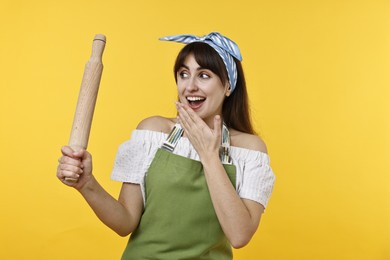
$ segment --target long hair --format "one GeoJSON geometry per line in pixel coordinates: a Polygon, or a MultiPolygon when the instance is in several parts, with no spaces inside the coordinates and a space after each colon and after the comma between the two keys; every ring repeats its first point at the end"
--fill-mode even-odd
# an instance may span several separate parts
{"type": "MultiPolygon", "coordinates": [[[[230,128],[243,132],[251,134],[255,134],[251,121],[249,108],[249,104],[244,73],[242,67],[241,62],[234,58],[237,68],[237,73],[238,73],[236,86],[233,92],[230,96],[225,98],[222,109],[222,117],[226,125],[230,128]]],[[[225,85],[228,80],[228,76],[226,68],[220,56],[212,47],[205,43],[199,42],[194,42],[185,46],[179,53],[176,59],[174,67],[174,76],[177,83],[177,73],[183,64],[188,55],[193,54],[196,61],[201,67],[211,70],[214,73],[220,78],[223,85],[225,85]]]]}

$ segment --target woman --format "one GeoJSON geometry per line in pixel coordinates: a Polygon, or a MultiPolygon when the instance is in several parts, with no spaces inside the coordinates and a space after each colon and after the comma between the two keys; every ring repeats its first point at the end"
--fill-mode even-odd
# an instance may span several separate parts
{"type": "Polygon", "coordinates": [[[245,246],[250,240],[257,228],[272,191],[274,180],[265,144],[254,132],[250,121],[245,80],[240,61],[241,55],[237,45],[232,41],[218,33],[211,33],[201,38],[191,35],[182,35],[166,37],[160,40],[174,41],[188,44],[180,51],[175,63],[174,70],[179,99],[176,105],[178,113],[177,118],[151,117],[143,120],[133,132],[131,140],[124,143],[119,147],[112,174],[112,179],[123,182],[118,201],[109,195],[99,184],[92,174],[92,156],[86,151],[73,152],[69,147],[63,147],[56,176],[65,184],[76,188],[86,200],[102,222],[123,237],[132,233],[122,259],[232,259],[231,246],[238,248],[245,246]],[[77,178],[78,182],[72,182],[69,178],[77,178]]]}

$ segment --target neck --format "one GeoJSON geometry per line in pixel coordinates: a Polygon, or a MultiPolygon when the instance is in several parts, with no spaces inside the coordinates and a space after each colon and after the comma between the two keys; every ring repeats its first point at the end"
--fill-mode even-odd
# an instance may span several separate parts
{"type": "MultiPolygon", "coordinates": [[[[216,115],[212,116],[211,116],[207,118],[204,118],[203,120],[207,125],[210,129],[214,129],[214,119],[216,115]]],[[[223,119],[221,115],[220,116],[222,120],[223,123],[223,119]]]]}

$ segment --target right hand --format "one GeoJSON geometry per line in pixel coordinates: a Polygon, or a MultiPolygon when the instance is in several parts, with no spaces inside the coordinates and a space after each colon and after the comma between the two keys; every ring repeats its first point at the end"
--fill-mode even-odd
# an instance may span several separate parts
{"type": "Polygon", "coordinates": [[[90,153],[83,149],[76,152],[73,151],[71,147],[67,146],[63,146],[61,149],[62,155],[58,160],[59,164],[57,168],[57,178],[66,185],[72,187],[76,188],[77,190],[81,190],[89,180],[93,179],[92,174],[92,157],[90,153]]]}

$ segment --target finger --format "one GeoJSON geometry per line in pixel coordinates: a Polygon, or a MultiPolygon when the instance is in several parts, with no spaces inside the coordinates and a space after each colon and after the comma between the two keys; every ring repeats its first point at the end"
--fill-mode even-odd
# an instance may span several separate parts
{"type": "Polygon", "coordinates": [[[179,113],[179,115],[177,117],[178,121],[185,131],[187,131],[189,127],[188,121],[187,120],[183,115],[179,113]]]}
{"type": "Polygon", "coordinates": [[[176,103],[178,113],[178,117],[177,118],[179,122],[186,132],[190,127],[190,123],[188,114],[183,108],[181,103],[177,102],[176,103]]]}
{"type": "Polygon", "coordinates": [[[82,164],[82,163],[79,159],[75,159],[71,157],[65,156],[61,156],[63,157],[60,157],[58,161],[59,161],[60,164],[73,165],[71,166],[81,167],[79,168],[83,167],[82,164]]]}
{"type": "Polygon", "coordinates": [[[182,104],[178,102],[176,102],[176,107],[178,112],[178,116],[183,120],[186,120],[186,115],[187,113],[183,108],[182,104]]]}
{"type": "Polygon", "coordinates": [[[186,132],[188,136],[192,135],[200,131],[199,126],[200,125],[195,124],[192,120],[187,117],[182,115],[183,114],[179,114],[179,118],[180,124],[183,128],[185,132],[186,132]]]}
{"type": "Polygon", "coordinates": [[[179,104],[178,113],[179,111],[179,116],[181,120],[181,124],[185,130],[189,131],[196,132],[202,132],[207,126],[205,122],[199,117],[199,115],[186,105],[182,104],[179,104]]]}
{"type": "Polygon", "coordinates": [[[62,181],[66,180],[67,179],[72,179],[79,180],[77,179],[81,176],[80,175],[74,172],[66,170],[58,169],[57,172],[57,178],[61,180],[62,181]]]}
{"type": "Polygon", "coordinates": [[[78,174],[82,174],[84,170],[79,167],[74,166],[72,165],[64,164],[60,164],[58,168],[60,170],[72,172],[78,174]]]}
{"type": "Polygon", "coordinates": [[[197,124],[201,122],[203,122],[203,121],[195,111],[187,105],[183,104],[182,105],[183,109],[187,114],[188,118],[192,120],[195,124],[197,124]]]}
{"type": "Polygon", "coordinates": [[[221,136],[222,128],[222,121],[220,116],[218,115],[217,114],[214,118],[214,131],[217,136],[221,136]]]}
{"type": "Polygon", "coordinates": [[[77,151],[75,151],[69,146],[63,146],[61,149],[62,154],[73,158],[76,158],[80,160],[84,159],[88,157],[88,154],[85,149],[81,149],[77,151]]]}
{"type": "Polygon", "coordinates": [[[193,124],[194,122],[193,118],[190,114],[192,109],[188,107],[183,104],[179,103],[177,103],[177,109],[179,114],[182,119],[187,121],[189,124],[193,124]]]}
{"type": "Polygon", "coordinates": [[[73,157],[73,154],[74,152],[72,148],[68,146],[63,146],[62,148],[61,146],[61,151],[63,155],[71,157],[73,157]]]}
{"type": "Polygon", "coordinates": [[[61,175],[63,179],[69,178],[73,179],[77,179],[81,176],[80,175],[75,173],[71,171],[70,171],[63,170],[59,172],[62,173],[59,175],[61,175]]]}
{"type": "Polygon", "coordinates": [[[80,160],[86,159],[87,155],[87,153],[85,149],[80,149],[80,150],[73,153],[73,155],[75,158],[82,159],[80,160]]]}
{"type": "Polygon", "coordinates": [[[65,178],[62,180],[64,184],[65,183],[67,185],[72,186],[79,181],[77,180],[79,179],[73,178],[65,177],[67,178],[65,178]]]}

